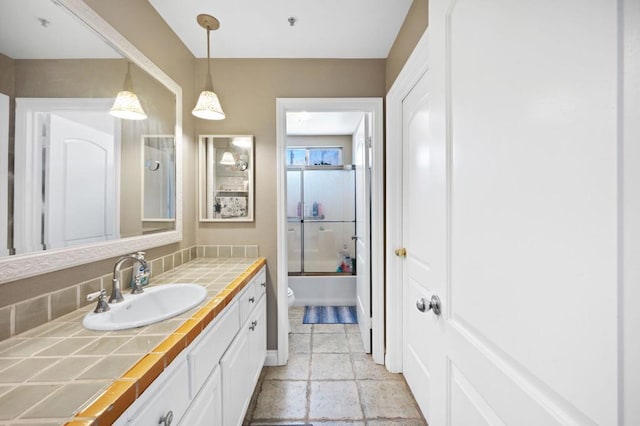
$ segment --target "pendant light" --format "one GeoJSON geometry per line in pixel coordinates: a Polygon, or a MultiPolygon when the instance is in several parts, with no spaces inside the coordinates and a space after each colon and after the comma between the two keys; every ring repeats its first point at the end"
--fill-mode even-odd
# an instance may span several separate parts
{"type": "Polygon", "coordinates": [[[233,154],[229,151],[225,151],[227,152],[224,152],[222,157],[220,161],[220,164],[225,165],[235,165],[236,161],[233,156],[233,154]]]}
{"type": "Polygon", "coordinates": [[[203,14],[197,15],[197,21],[199,25],[207,30],[207,74],[205,82],[205,88],[201,93],[195,107],[192,112],[193,115],[199,118],[210,120],[221,120],[225,118],[225,114],[221,106],[217,95],[213,90],[212,78],[210,71],[210,32],[218,29],[220,25],[219,21],[211,15],[203,14]]]}
{"type": "Polygon", "coordinates": [[[127,61],[127,72],[125,78],[123,90],[118,93],[112,107],[109,112],[113,116],[124,119],[133,120],[143,120],[147,118],[147,116],[143,109],[137,96],[133,91],[133,85],[130,70],[131,63],[127,61]]]}

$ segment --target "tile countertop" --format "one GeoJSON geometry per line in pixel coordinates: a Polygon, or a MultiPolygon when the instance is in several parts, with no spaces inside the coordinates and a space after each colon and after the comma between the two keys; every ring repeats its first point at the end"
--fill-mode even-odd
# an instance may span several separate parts
{"type": "Polygon", "coordinates": [[[86,330],[81,323],[83,316],[94,308],[92,304],[34,329],[0,342],[0,425],[70,425],[111,424],[149,385],[163,370],[222,310],[266,263],[265,258],[200,258],[151,279],[151,285],[186,282],[197,283],[207,287],[207,299],[195,308],[171,319],[140,328],[107,332],[86,330]]]}

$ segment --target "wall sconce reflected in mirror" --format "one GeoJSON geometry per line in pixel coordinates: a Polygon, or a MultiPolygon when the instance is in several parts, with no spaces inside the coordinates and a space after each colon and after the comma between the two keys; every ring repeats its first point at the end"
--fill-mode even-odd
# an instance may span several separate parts
{"type": "Polygon", "coordinates": [[[137,96],[133,91],[133,85],[130,70],[131,63],[127,61],[127,72],[125,78],[123,90],[118,93],[112,107],[109,112],[113,116],[123,119],[134,120],[143,120],[147,118],[147,116],[143,109],[137,96]]]}

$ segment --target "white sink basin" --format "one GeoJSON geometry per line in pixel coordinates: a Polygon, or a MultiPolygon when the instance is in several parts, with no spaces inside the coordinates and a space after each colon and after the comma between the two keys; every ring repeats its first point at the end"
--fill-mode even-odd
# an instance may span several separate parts
{"type": "Polygon", "coordinates": [[[106,331],[127,329],[139,327],[155,323],[178,315],[196,306],[204,300],[207,293],[204,287],[196,284],[183,283],[162,285],[155,287],[145,288],[144,293],[135,295],[125,294],[125,301],[117,304],[110,304],[111,309],[106,312],[98,313],[90,312],[83,319],[82,324],[86,329],[106,331]]]}

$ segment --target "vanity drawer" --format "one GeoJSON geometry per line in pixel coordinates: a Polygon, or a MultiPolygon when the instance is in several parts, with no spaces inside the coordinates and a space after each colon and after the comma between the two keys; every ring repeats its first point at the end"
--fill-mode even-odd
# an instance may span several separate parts
{"type": "Polygon", "coordinates": [[[194,343],[194,346],[187,357],[189,366],[190,386],[190,396],[193,398],[213,369],[217,366],[220,359],[230,344],[240,328],[240,310],[238,304],[235,302],[225,308],[223,312],[194,343]]]}
{"type": "Polygon", "coordinates": [[[157,426],[160,419],[166,416],[170,411],[176,423],[183,416],[190,403],[188,384],[188,372],[187,363],[185,359],[176,358],[169,368],[147,389],[135,403],[137,410],[134,408],[131,413],[127,413],[127,424],[138,426],[157,426]]]}

